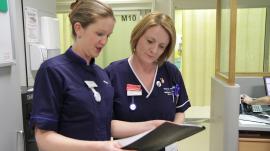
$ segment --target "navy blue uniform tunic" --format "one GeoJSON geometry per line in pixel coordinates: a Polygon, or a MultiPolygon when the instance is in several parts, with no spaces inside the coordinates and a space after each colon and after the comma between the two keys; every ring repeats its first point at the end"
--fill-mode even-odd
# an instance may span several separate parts
{"type": "Polygon", "coordinates": [[[56,131],[58,133],[71,138],[83,140],[109,140],[111,135],[112,102],[113,98],[113,88],[107,75],[101,68],[94,64],[94,60],[91,61],[90,65],[86,64],[85,60],[74,53],[70,47],[66,52],[66,53],[55,57],[48,60],[43,63],[37,73],[34,86],[34,90],[33,103],[30,124],[44,130],[56,131]],[[97,102],[94,96],[94,92],[88,87],[85,81],[93,81],[98,85],[94,89],[101,94],[101,101],[97,102]]]}
{"type": "Polygon", "coordinates": [[[147,92],[142,83],[136,75],[128,61],[128,59],[122,59],[124,60],[117,61],[110,64],[105,70],[108,74],[112,84],[114,88],[114,103],[113,105],[114,119],[119,120],[134,122],[153,120],[157,119],[173,121],[177,112],[183,112],[190,107],[190,103],[188,97],[181,74],[175,65],[168,62],[166,62],[157,69],[154,81],[151,92],[147,92]],[[142,95],[140,96],[127,96],[127,89],[126,91],[127,84],[141,85],[142,89],[142,95]],[[130,109],[130,105],[132,102],[132,97],[136,107],[135,111],[130,109]],[[178,86],[178,90],[174,89],[178,86]]]}

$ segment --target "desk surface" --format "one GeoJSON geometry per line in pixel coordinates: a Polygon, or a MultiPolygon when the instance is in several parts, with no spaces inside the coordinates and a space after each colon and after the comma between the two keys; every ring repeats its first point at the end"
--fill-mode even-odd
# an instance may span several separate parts
{"type": "Polygon", "coordinates": [[[250,131],[270,131],[270,118],[266,119],[259,118],[251,115],[246,115],[240,114],[239,117],[239,130],[250,131]]]}

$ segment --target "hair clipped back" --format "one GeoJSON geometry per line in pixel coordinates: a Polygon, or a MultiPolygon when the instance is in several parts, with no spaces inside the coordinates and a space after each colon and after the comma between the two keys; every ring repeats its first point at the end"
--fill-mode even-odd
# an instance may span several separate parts
{"type": "Polygon", "coordinates": [[[75,7],[80,4],[78,3],[81,3],[81,0],[76,0],[75,2],[71,3],[70,8],[71,10],[75,8],[73,7],[75,7]]]}
{"type": "Polygon", "coordinates": [[[159,12],[151,12],[143,17],[143,18],[134,28],[131,34],[131,37],[130,41],[132,53],[134,53],[136,46],[139,40],[148,29],[155,26],[160,26],[165,29],[168,34],[170,38],[170,41],[168,45],[163,53],[158,59],[157,61],[159,65],[163,64],[170,56],[174,50],[176,38],[176,33],[174,23],[172,19],[167,15],[163,13],[159,12]]]}
{"type": "Polygon", "coordinates": [[[76,34],[74,28],[74,24],[78,22],[81,24],[83,28],[84,28],[93,23],[95,23],[98,18],[102,18],[111,17],[115,20],[113,12],[110,6],[107,5],[97,0],[77,0],[70,5],[71,12],[69,14],[70,22],[72,26],[72,33],[75,38],[76,36],[76,34]]]}

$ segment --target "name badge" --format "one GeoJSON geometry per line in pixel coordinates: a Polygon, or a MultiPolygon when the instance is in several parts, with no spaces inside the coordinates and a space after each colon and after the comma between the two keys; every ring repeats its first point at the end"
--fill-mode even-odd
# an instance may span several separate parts
{"type": "Polygon", "coordinates": [[[93,81],[84,81],[89,88],[93,88],[98,87],[96,83],[93,81]]]}
{"type": "Polygon", "coordinates": [[[94,95],[95,100],[97,101],[95,102],[100,102],[101,101],[101,97],[100,93],[95,90],[95,87],[98,87],[96,83],[93,81],[84,81],[89,88],[90,88],[94,95]]]}
{"type": "Polygon", "coordinates": [[[127,84],[126,87],[127,92],[127,96],[141,96],[142,94],[142,92],[141,85],[127,84]]]}

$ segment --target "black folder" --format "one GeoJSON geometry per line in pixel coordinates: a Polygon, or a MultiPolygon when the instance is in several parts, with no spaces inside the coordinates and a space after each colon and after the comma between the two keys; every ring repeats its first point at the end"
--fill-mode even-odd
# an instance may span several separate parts
{"type": "Polygon", "coordinates": [[[123,149],[143,151],[156,151],[165,147],[166,146],[186,138],[204,130],[205,128],[204,126],[189,124],[182,124],[180,125],[168,122],[166,122],[154,129],[138,135],[137,136],[133,136],[129,138],[121,139],[125,140],[125,144],[124,142],[123,144],[120,138],[119,143],[123,145],[124,144],[123,149]]]}

